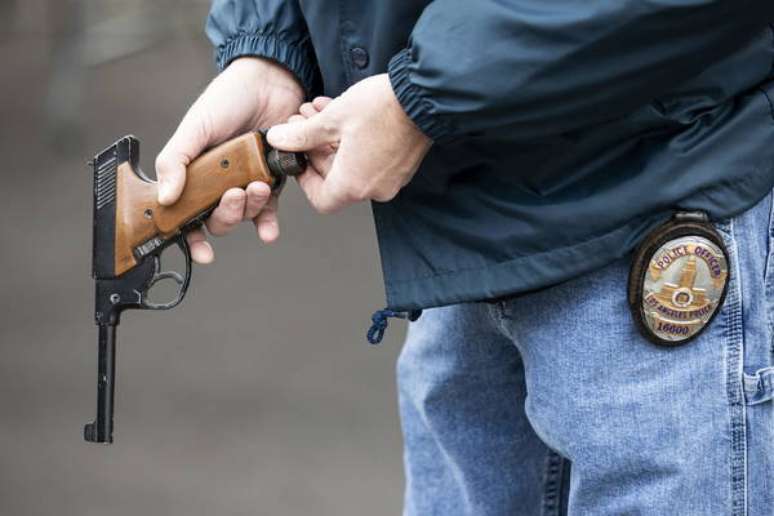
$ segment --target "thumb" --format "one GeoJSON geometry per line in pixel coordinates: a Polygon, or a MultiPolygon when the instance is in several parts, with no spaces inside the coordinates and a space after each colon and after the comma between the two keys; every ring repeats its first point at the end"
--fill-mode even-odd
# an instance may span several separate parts
{"type": "Polygon", "coordinates": [[[271,128],[267,134],[267,139],[270,145],[284,151],[307,151],[328,144],[337,142],[339,133],[338,126],[328,114],[320,113],[305,120],[277,125],[271,128]]]}
{"type": "Polygon", "coordinates": [[[186,169],[193,159],[203,152],[210,142],[209,132],[205,130],[206,126],[195,105],[185,116],[175,132],[157,157],[155,165],[158,182],[158,202],[163,205],[171,205],[179,198],[184,188],[186,180],[186,169]]]}
{"type": "Polygon", "coordinates": [[[169,143],[158,156],[155,165],[158,182],[158,202],[165,206],[173,204],[180,196],[185,185],[186,173],[186,168],[190,161],[186,156],[181,154],[178,150],[170,148],[169,143]]]}

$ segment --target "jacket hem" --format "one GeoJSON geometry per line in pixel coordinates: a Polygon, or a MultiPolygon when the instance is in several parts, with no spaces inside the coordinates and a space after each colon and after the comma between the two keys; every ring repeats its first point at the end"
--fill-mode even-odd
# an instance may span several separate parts
{"type": "MultiPolygon", "coordinates": [[[[673,215],[673,211],[669,210],[645,217],[640,217],[612,231],[576,244],[497,263],[442,272],[423,277],[385,281],[385,290],[388,310],[399,311],[419,310],[460,303],[484,301],[518,295],[550,287],[594,271],[626,257],[639,243],[646,234],[673,215]],[[613,254],[609,253],[612,248],[618,250],[613,254]]],[[[680,206],[684,209],[701,209],[709,212],[714,221],[723,220],[737,215],[751,208],[772,191],[774,180],[770,170],[749,175],[746,180],[714,187],[694,194],[692,202],[680,206]],[[733,196],[736,201],[714,212],[705,208],[707,204],[701,200],[709,199],[709,205],[715,204],[711,200],[717,196],[733,196]]]]}
{"type": "Polygon", "coordinates": [[[643,220],[639,219],[602,236],[571,246],[531,255],[519,257],[508,261],[473,268],[450,271],[422,278],[387,282],[385,286],[388,309],[399,311],[416,310],[467,302],[475,302],[496,299],[543,289],[593,271],[625,256],[646,233],[668,219],[671,212],[643,220]],[[630,242],[618,255],[611,258],[609,254],[599,253],[599,249],[621,249],[622,239],[630,242]]]}

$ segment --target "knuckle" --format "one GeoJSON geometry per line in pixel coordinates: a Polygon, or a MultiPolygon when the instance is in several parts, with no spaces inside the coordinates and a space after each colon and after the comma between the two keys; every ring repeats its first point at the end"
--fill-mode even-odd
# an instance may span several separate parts
{"type": "Polygon", "coordinates": [[[223,235],[224,233],[220,224],[214,218],[210,218],[205,224],[209,233],[213,236],[218,237],[223,235]]]}
{"type": "Polygon", "coordinates": [[[228,230],[242,220],[241,214],[231,210],[223,210],[214,212],[210,220],[210,224],[211,228],[222,233],[228,230]]]}
{"type": "Polygon", "coordinates": [[[251,206],[261,206],[269,201],[271,192],[266,189],[256,186],[252,186],[248,187],[247,194],[246,202],[251,206]]]}
{"type": "Polygon", "coordinates": [[[333,136],[337,134],[338,130],[338,122],[331,117],[327,116],[320,121],[320,130],[324,135],[329,136],[333,136]]]}
{"type": "Polygon", "coordinates": [[[223,218],[223,222],[228,226],[233,226],[239,223],[242,219],[242,214],[234,210],[230,210],[224,214],[223,218]]]}
{"type": "Polygon", "coordinates": [[[391,195],[387,193],[380,192],[373,195],[373,200],[379,202],[386,202],[392,199],[394,196],[391,195]]]}
{"type": "Polygon", "coordinates": [[[257,213],[263,206],[264,202],[260,198],[251,196],[249,196],[245,204],[245,211],[249,213],[257,213]]]}
{"type": "Polygon", "coordinates": [[[344,198],[344,199],[356,201],[359,195],[359,189],[354,186],[348,184],[344,186],[340,189],[340,197],[344,198]]]}
{"type": "Polygon", "coordinates": [[[319,203],[314,206],[316,211],[320,214],[325,215],[329,215],[335,213],[336,207],[329,203],[319,203]]]}
{"type": "Polygon", "coordinates": [[[308,136],[306,130],[302,131],[298,131],[293,137],[292,141],[294,145],[298,147],[305,148],[307,145],[308,140],[308,136]]]}
{"type": "Polygon", "coordinates": [[[387,202],[393,199],[397,196],[399,189],[392,187],[382,189],[374,193],[372,197],[375,201],[380,202],[387,202]]]}
{"type": "Polygon", "coordinates": [[[327,197],[323,196],[314,196],[309,198],[310,203],[315,211],[320,214],[325,215],[332,214],[335,210],[335,206],[331,199],[327,197]]]}
{"type": "Polygon", "coordinates": [[[366,200],[371,197],[371,191],[367,186],[355,184],[350,184],[345,187],[344,192],[345,197],[349,200],[357,202],[361,202],[366,200]]]}

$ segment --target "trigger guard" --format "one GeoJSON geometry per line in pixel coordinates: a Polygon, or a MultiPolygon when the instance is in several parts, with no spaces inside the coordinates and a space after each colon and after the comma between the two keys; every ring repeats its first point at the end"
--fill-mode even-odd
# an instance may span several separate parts
{"type": "Polygon", "coordinates": [[[167,310],[175,307],[181,303],[185,296],[190,283],[192,266],[192,262],[190,249],[184,235],[180,234],[175,237],[174,242],[184,255],[185,263],[185,274],[183,275],[176,271],[169,271],[159,272],[160,266],[160,256],[154,256],[155,263],[153,276],[148,283],[143,292],[141,303],[144,308],[152,310],[167,310]],[[159,282],[168,279],[173,280],[179,287],[176,299],[166,303],[154,303],[147,300],[146,297],[149,291],[159,282]]]}
{"type": "Polygon", "coordinates": [[[184,277],[176,271],[167,271],[155,274],[147,288],[149,290],[159,282],[168,279],[172,279],[179,286],[183,285],[184,281],[184,277]]]}

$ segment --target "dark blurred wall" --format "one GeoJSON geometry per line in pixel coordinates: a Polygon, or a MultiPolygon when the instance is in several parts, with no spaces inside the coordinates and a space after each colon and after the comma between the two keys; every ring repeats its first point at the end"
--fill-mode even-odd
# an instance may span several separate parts
{"type": "Polygon", "coordinates": [[[82,442],[81,426],[95,414],[96,336],[90,275],[91,177],[85,161],[122,134],[133,133],[142,139],[142,164],[150,173],[154,157],[186,109],[214,73],[211,49],[201,31],[208,6],[204,1],[124,1],[0,0],[0,178],[0,246],[0,515],[283,515],[385,515],[399,513],[402,484],[400,440],[393,371],[404,328],[393,323],[382,347],[370,348],[363,340],[371,312],[384,304],[375,238],[367,205],[333,217],[315,216],[293,184],[283,192],[281,241],[271,248],[257,243],[250,226],[215,242],[218,258],[213,267],[196,267],[188,299],[175,311],[126,313],[119,331],[116,443],[108,448],[82,442]]]}

